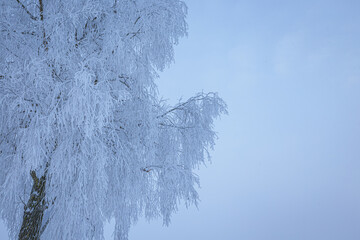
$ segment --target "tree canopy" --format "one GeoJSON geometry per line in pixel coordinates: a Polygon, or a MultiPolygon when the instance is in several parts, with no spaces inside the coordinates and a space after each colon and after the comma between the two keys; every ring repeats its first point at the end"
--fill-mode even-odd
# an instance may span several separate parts
{"type": "Polygon", "coordinates": [[[103,225],[105,220],[115,219],[114,239],[127,239],[130,225],[143,215],[148,219],[162,217],[165,224],[169,224],[171,215],[182,200],[187,204],[197,204],[198,196],[195,187],[199,180],[192,170],[206,160],[209,148],[213,147],[216,135],[213,129],[213,119],[226,112],[226,104],[214,93],[201,93],[172,107],[160,98],[155,81],[161,71],[173,61],[174,45],[187,34],[186,5],[180,0],[70,0],[57,1],[37,0],[0,0],[0,193],[0,212],[10,231],[11,239],[18,238],[27,212],[32,210],[29,202],[36,191],[44,191],[36,195],[41,201],[41,226],[37,226],[42,239],[103,239],[103,225]]]}

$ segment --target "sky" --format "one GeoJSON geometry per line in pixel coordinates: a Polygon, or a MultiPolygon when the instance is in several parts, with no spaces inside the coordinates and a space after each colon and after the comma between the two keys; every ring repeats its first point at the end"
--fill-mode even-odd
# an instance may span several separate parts
{"type": "MultiPolygon", "coordinates": [[[[289,240],[320,240],[360,240],[360,36],[360,2],[347,0],[278,1],[254,0],[250,1],[234,0],[187,0],[188,12],[189,36],[181,41],[175,52],[175,62],[161,74],[158,83],[160,94],[173,103],[182,96],[184,100],[198,92],[217,92],[227,102],[229,114],[216,121],[215,126],[219,138],[212,154],[212,162],[196,171],[201,180],[199,209],[179,207],[179,212],[173,215],[171,226],[164,227],[161,220],[149,222],[142,220],[130,230],[129,240],[155,239],[160,240],[206,239],[211,240],[289,240]]],[[[0,239],[6,240],[6,231],[1,223],[0,228],[0,239]]],[[[111,223],[106,228],[106,240],[111,238],[111,223]]]]}

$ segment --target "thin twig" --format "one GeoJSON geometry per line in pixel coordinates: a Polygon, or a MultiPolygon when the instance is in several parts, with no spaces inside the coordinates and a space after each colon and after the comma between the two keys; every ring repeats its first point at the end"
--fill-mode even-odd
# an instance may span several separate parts
{"type": "Polygon", "coordinates": [[[142,16],[139,16],[134,23],[135,26],[137,23],[141,17],[142,16]]]}
{"type": "Polygon", "coordinates": [[[161,115],[157,116],[157,118],[163,117],[168,114],[176,110],[181,110],[183,106],[184,106],[192,102],[199,101],[204,99],[208,96],[198,95],[200,96],[193,97],[188,100],[185,102],[179,104],[173,108],[169,110],[161,115]]]}

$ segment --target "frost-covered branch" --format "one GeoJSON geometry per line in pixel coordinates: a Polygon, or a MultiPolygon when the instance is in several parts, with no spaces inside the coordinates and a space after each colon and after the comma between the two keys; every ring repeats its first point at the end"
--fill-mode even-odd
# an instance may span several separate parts
{"type": "Polygon", "coordinates": [[[214,93],[210,93],[204,94],[205,93],[200,93],[194,97],[192,97],[185,102],[177,104],[177,105],[164,113],[157,118],[162,117],[163,117],[168,114],[174,111],[180,110],[184,110],[184,107],[187,105],[191,104],[195,102],[213,98],[213,97],[217,95],[214,93]]]}
{"type": "Polygon", "coordinates": [[[23,9],[24,11],[25,9],[25,12],[29,15],[31,19],[36,21],[38,20],[37,17],[34,16],[27,8],[20,0],[16,0],[18,3],[23,9]]]}
{"type": "Polygon", "coordinates": [[[126,240],[131,225],[142,215],[149,219],[161,216],[166,225],[180,203],[197,204],[198,198],[196,187],[200,181],[192,170],[206,161],[208,152],[214,145],[216,137],[213,125],[213,120],[226,112],[226,104],[214,93],[201,93],[172,107],[161,101],[156,84],[157,74],[173,61],[173,47],[187,32],[185,4],[179,0],[147,0],[97,1],[51,1],[37,0],[34,9],[27,6],[28,0],[2,2],[0,12],[0,130],[0,211],[10,230],[11,239],[28,239],[28,234],[44,239],[102,239],[104,220],[115,219],[114,239],[126,240]],[[20,203],[19,196],[25,200],[20,203]]]}

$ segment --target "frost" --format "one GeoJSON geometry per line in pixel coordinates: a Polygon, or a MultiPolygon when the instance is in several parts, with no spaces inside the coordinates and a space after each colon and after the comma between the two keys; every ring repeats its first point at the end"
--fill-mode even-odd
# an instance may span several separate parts
{"type": "Polygon", "coordinates": [[[38,226],[42,239],[103,239],[103,222],[112,218],[116,220],[114,238],[122,240],[127,239],[129,228],[142,214],[148,219],[160,217],[168,224],[180,201],[190,204],[197,204],[198,196],[195,187],[199,180],[192,170],[205,161],[208,155],[208,150],[214,146],[213,120],[226,111],[226,104],[214,93],[201,93],[174,106],[167,105],[159,96],[155,82],[157,71],[161,71],[173,61],[173,47],[187,32],[185,3],[177,0],[115,0],[51,1],[37,0],[10,1],[0,0],[0,160],[0,209],[2,217],[6,222],[12,239],[18,238],[26,216],[36,210],[41,212],[42,225],[38,226]],[[29,203],[37,199],[41,202],[42,209],[29,203]],[[43,185],[35,185],[41,180],[43,185]]]}

